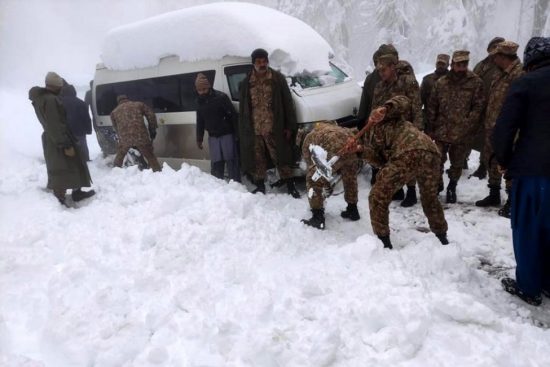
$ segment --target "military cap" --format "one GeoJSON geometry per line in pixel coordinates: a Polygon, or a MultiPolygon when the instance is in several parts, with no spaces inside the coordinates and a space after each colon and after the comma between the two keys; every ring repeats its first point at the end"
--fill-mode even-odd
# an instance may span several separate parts
{"type": "Polygon", "coordinates": [[[487,52],[491,52],[490,51],[493,47],[499,43],[503,42],[506,40],[502,37],[494,37],[489,43],[487,47],[487,52]]]}
{"type": "Polygon", "coordinates": [[[391,65],[395,65],[399,62],[398,61],[397,57],[393,54],[384,54],[379,56],[378,61],[376,67],[379,68],[391,65]]]}
{"type": "Polygon", "coordinates": [[[386,118],[391,119],[397,118],[402,116],[407,115],[411,112],[411,108],[412,108],[410,99],[404,95],[397,95],[388,100],[384,104],[384,106],[389,108],[386,118]]]}
{"type": "Polygon", "coordinates": [[[504,41],[502,42],[497,44],[495,48],[489,53],[492,55],[501,54],[514,56],[517,55],[517,50],[519,46],[517,43],[510,41],[504,41]]]}
{"type": "Polygon", "coordinates": [[[380,56],[388,54],[395,55],[397,59],[398,58],[399,58],[397,49],[391,44],[382,44],[378,49],[378,51],[380,56]]]}
{"type": "Polygon", "coordinates": [[[117,98],[117,103],[119,103],[124,100],[127,100],[128,99],[127,95],[121,94],[123,95],[118,95],[117,98]]]}
{"type": "Polygon", "coordinates": [[[452,62],[456,63],[460,62],[469,61],[469,56],[470,52],[466,50],[457,50],[459,51],[454,51],[452,57],[452,62]]]}
{"type": "Polygon", "coordinates": [[[56,87],[60,88],[64,86],[63,80],[57,73],[53,72],[48,72],[45,78],[45,84],[48,86],[56,87]]]}
{"type": "Polygon", "coordinates": [[[450,60],[450,56],[446,54],[441,54],[437,55],[436,63],[442,62],[448,65],[450,60]]]}

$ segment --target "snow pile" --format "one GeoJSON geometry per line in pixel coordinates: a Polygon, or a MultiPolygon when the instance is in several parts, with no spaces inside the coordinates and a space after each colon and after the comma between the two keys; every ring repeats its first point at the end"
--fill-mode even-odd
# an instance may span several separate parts
{"type": "Polygon", "coordinates": [[[103,46],[102,60],[109,69],[124,70],[155,66],[163,56],[176,55],[183,61],[194,61],[208,59],[219,59],[226,56],[250,57],[251,52],[257,48],[264,48],[269,52],[271,65],[288,76],[304,72],[326,72],[330,70],[328,60],[333,51],[328,43],[308,25],[300,20],[273,9],[254,4],[227,2],[192,7],[168,13],[117,28],[108,33],[103,46]]]}
{"type": "Polygon", "coordinates": [[[419,204],[409,209],[392,203],[391,225],[395,251],[384,250],[371,231],[367,202],[368,176],[360,175],[360,222],[348,222],[339,217],[345,205],[342,195],[329,198],[326,209],[327,229],[323,232],[304,226],[299,220],[309,215],[307,199],[296,200],[285,194],[253,195],[236,183],[227,184],[185,164],[178,172],[165,166],[162,173],[108,167],[109,161],[97,157],[90,165],[97,195],[75,209],[63,209],[43,188],[47,179],[43,160],[12,153],[18,164],[0,167],[0,366],[296,366],[503,366],[549,366],[550,330],[536,327],[540,319],[548,324],[548,299],[538,311],[502,291],[494,270],[512,271],[513,261],[509,224],[494,211],[477,208],[472,203],[486,192],[482,182],[463,179],[459,186],[459,204],[446,209],[451,245],[442,247],[433,234],[418,231],[427,225],[419,204]]]}

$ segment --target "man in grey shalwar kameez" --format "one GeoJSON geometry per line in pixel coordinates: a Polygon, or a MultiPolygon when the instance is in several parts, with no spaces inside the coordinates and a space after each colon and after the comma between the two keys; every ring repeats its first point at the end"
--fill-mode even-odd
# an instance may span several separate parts
{"type": "Polygon", "coordinates": [[[208,140],[211,163],[211,174],[218,178],[223,179],[226,164],[230,179],[240,183],[241,179],[237,149],[235,132],[237,128],[237,113],[228,96],[221,92],[213,89],[205,74],[199,73],[194,84],[198,95],[197,122],[197,145],[199,149],[203,149],[203,141],[204,131],[206,130],[209,136],[208,140]]]}

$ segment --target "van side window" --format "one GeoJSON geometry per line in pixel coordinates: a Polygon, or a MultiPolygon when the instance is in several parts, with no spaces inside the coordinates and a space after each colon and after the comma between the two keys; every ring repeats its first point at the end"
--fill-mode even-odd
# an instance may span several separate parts
{"type": "Polygon", "coordinates": [[[229,66],[224,68],[224,74],[226,75],[227,79],[232,100],[235,101],[239,101],[239,86],[241,82],[245,79],[247,75],[252,69],[252,64],[246,64],[244,65],[229,66]]]}
{"type": "Polygon", "coordinates": [[[152,107],[155,112],[159,113],[195,111],[197,108],[197,97],[194,86],[195,77],[199,72],[205,74],[212,85],[214,85],[215,74],[215,70],[207,70],[190,73],[173,75],[161,77],[97,85],[96,88],[96,107],[98,115],[109,115],[117,104],[116,99],[119,94],[126,94],[131,100],[143,102],[152,107]]]}

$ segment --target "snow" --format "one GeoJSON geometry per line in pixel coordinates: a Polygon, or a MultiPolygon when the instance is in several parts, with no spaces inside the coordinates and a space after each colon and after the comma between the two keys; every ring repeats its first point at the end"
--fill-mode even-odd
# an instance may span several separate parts
{"type": "MultiPolygon", "coordinates": [[[[190,165],[175,171],[166,166],[162,173],[110,167],[112,158],[102,159],[95,147],[90,167],[97,195],[74,209],[63,209],[45,189],[46,169],[39,150],[28,153],[11,149],[0,157],[0,366],[327,366],[525,366],[547,366],[550,362],[549,300],[538,311],[502,291],[495,272],[513,273],[514,263],[509,222],[496,215],[496,209],[483,210],[472,203],[486,194],[485,182],[467,179],[467,170],[458,185],[459,204],[446,208],[451,245],[442,247],[433,234],[421,232],[427,225],[419,204],[407,209],[391,203],[391,227],[395,250],[384,250],[371,230],[367,200],[370,187],[368,170],[359,175],[361,221],[347,222],[338,215],[345,205],[342,195],[328,198],[326,230],[321,231],[304,226],[299,219],[310,217],[306,195],[299,201],[277,191],[255,196],[239,184],[220,181],[190,165]]],[[[24,107],[16,93],[4,93],[6,105],[24,107]]],[[[33,115],[21,116],[21,125],[37,126],[33,115]]],[[[26,137],[39,145],[38,131],[26,137]]]]}
{"type": "MultiPolygon", "coordinates": [[[[466,178],[476,167],[477,155],[470,157],[471,170],[465,171],[458,185],[459,204],[445,207],[451,245],[442,247],[432,233],[424,233],[427,225],[419,204],[407,209],[391,203],[392,251],[384,250],[371,230],[367,199],[370,188],[368,170],[359,175],[359,222],[347,222],[339,216],[345,205],[342,194],[327,199],[325,231],[305,227],[299,220],[310,216],[306,191],[300,201],[273,190],[264,196],[253,195],[237,183],[226,184],[187,165],[177,172],[166,167],[161,174],[111,168],[112,158],[102,159],[94,135],[87,138],[94,161],[89,164],[97,195],[75,209],[62,209],[45,189],[46,173],[40,141],[41,130],[26,95],[30,85],[42,84],[46,71],[55,70],[79,87],[80,98],[92,76],[103,30],[183,6],[178,1],[148,2],[106,1],[62,3],[29,0],[0,2],[3,17],[0,70],[0,367],[161,366],[544,366],[550,366],[550,301],[545,297],[540,308],[532,307],[502,291],[498,277],[515,274],[509,221],[497,216],[496,209],[479,209],[472,204],[487,194],[486,181],[466,178]],[[57,43],[42,42],[44,37],[56,39],[57,43]]],[[[393,41],[418,72],[430,70],[436,53],[466,45],[481,59],[488,40],[497,34],[523,43],[534,31],[535,0],[516,2],[472,2],[423,0],[417,4],[404,1],[360,1],[315,3],[281,0],[276,7],[307,21],[350,59],[360,75],[379,43],[393,41]],[[464,33],[464,40],[451,35],[464,33]],[[468,21],[455,22],[459,15],[468,21]],[[403,13],[397,20],[390,15],[403,13]]],[[[537,29],[550,29],[546,18],[537,29]]],[[[225,27],[220,21],[213,28],[225,27]]]]}
{"type": "Polygon", "coordinates": [[[271,65],[286,75],[293,75],[306,72],[312,73],[330,71],[328,60],[333,51],[327,42],[308,25],[300,20],[273,9],[250,3],[225,2],[192,7],[168,13],[116,28],[108,33],[104,43],[101,57],[105,65],[110,69],[123,70],[156,66],[161,58],[171,55],[177,55],[183,61],[193,61],[209,59],[220,59],[225,56],[239,56],[249,58],[252,51],[257,48],[264,48],[269,52],[271,65]]]}

